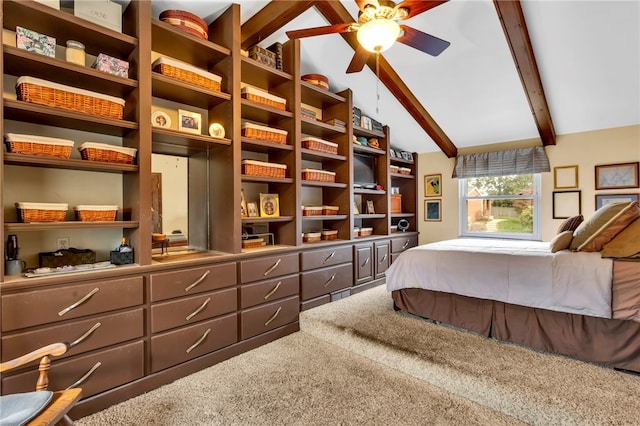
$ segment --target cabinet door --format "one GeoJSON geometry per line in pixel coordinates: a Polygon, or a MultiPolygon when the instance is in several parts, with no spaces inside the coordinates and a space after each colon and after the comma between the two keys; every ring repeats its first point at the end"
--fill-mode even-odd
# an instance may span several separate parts
{"type": "Polygon", "coordinates": [[[355,279],[355,284],[361,284],[370,280],[373,279],[374,270],[373,261],[374,263],[373,254],[373,247],[371,243],[366,245],[361,245],[355,246],[355,256],[356,266],[355,270],[356,274],[355,279]]]}
{"type": "Polygon", "coordinates": [[[389,241],[380,242],[376,241],[374,244],[375,250],[375,277],[376,279],[384,277],[385,272],[388,268],[390,264],[390,245],[389,241]]]}

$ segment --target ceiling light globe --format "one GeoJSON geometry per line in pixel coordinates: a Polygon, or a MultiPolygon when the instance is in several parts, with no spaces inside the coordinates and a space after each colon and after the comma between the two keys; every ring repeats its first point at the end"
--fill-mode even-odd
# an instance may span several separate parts
{"type": "Polygon", "coordinates": [[[393,44],[400,34],[400,26],[394,21],[387,19],[374,19],[360,26],[357,32],[357,37],[358,41],[367,51],[375,53],[383,52],[393,45],[393,44]]]}

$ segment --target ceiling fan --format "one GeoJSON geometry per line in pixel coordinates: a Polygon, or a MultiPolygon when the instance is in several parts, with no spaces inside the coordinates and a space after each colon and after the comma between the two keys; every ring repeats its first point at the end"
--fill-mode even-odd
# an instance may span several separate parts
{"type": "Polygon", "coordinates": [[[358,40],[359,44],[346,72],[351,73],[361,71],[366,63],[370,53],[379,53],[387,49],[397,41],[433,56],[437,56],[449,46],[449,42],[397,22],[406,20],[448,1],[405,0],[396,5],[393,1],[381,0],[355,0],[359,10],[357,23],[348,23],[297,30],[287,31],[287,36],[291,39],[329,34],[355,32],[358,40]]]}

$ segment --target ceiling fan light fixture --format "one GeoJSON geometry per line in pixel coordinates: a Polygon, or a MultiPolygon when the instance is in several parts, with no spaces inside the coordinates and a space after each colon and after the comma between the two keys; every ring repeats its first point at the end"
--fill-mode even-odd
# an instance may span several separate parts
{"type": "Polygon", "coordinates": [[[357,38],[362,47],[368,51],[374,53],[383,52],[393,45],[400,34],[401,28],[395,21],[387,19],[374,19],[361,25],[357,32],[357,38]]]}

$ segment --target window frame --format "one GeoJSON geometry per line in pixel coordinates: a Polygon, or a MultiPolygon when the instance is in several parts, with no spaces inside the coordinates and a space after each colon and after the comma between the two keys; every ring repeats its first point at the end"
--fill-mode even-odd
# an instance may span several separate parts
{"type": "Polygon", "coordinates": [[[459,219],[458,221],[460,237],[471,238],[495,238],[508,239],[531,240],[541,241],[541,231],[540,227],[541,207],[540,203],[541,195],[541,173],[531,173],[533,177],[533,194],[517,195],[499,195],[475,197],[470,197],[466,195],[467,191],[467,181],[473,178],[459,178],[458,183],[459,207],[459,219]],[[475,232],[467,230],[467,201],[480,199],[484,200],[489,199],[529,199],[533,198],[533,232],[525,234],[521,233],[475,232]]]}

